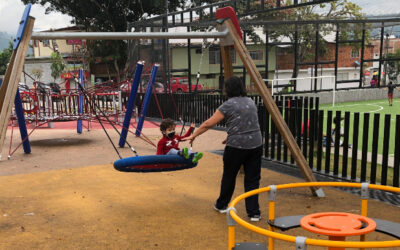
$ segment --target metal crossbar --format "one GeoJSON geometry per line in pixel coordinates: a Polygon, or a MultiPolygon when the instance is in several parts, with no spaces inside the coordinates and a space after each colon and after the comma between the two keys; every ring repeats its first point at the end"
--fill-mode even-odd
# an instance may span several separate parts
{"type": "Polygon", "coordinates": [[[172,33],[164,32],[34,32],[31,38],[32,40],[55,39],[77,39],[100,40],[123,40],[146,39],[157,39],[155,38],[164,39],[179,39],[202,38],[222,38],[226,37],[230,31],[226,30],[221,32],[176,32],[172,33]]]}

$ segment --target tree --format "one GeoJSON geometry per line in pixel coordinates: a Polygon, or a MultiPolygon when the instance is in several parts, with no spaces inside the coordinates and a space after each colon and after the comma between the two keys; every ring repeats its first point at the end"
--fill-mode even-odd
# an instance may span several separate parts
{"type": "MultiPolygon", "coordinates": [[[[279,25],[275,26],[270,34],[270,38],[277,41],[283,37],[289,38],[291,42],[298,41],[298,55],[297,62],[303,62],[313,60],[315,57],[316,31],[317,27],[319,31],[318,37],[319,55],[324,56],[327,51],[326,43],[324,36],[336,31],[336,26],[328,23],[322,23],[317,26],[315,25],[279,25]]],[[[346,0],[339,0],[337,1],[323,4],[306,6],[286,11],[285,15],[280,16],[281,20],[300,20],[304,21],[309,20],[316,20],[359,19],[363,17],[359,6],[346,0]]],[[[362,24],[341,24],[339,31],[339,39],[344,40],[356,40],[361,39],[362,33],[362,24]]],[[[299,68],[293,72],[292,78],[297,77],[299,68]]],[[[355,48],[359,48],[361,44],[352,44],[355,48]]]]}
{"type": "Polygon", "coordinates": [[[13,49],[13,45],[12,42],[9,42],[9,47],[4,49],[1,51],[0,52],[0,75],[4,75],[7,69],[8,64],[10,61],[10,60],[12,53],[13,49]]]}
{"type": "Polygon", "coordinates": [[[33,68],[31,71],[32,75],[36,78],[36,80],[40,82],[40,80],[43,74],[43,69],[41,68],[33,68]]]}
{"type": "Polygon", "coordinates": [[[63,60],[61,53],[53,52],[51,55],[51,67],[50,65],[51,71],[51,75],[53,78],[55,83],[56,80],[64,70],[66,67],[66,66],[63,60]]]}
{"type": "MultiPolygon", "coordinates": [[[[77,0],[73,1],[67,0],[22,0],[24,4],[31,3],[44,5],[49,4],[45,13],[54,12],[60,12],[72,16],[75,24],[84,26],[87,31],[110,32],[127,32],[128,22],[133,22],[139,20],[146,12],[148,15],[161,14],[165,13],[164,0],[145,1],[141,0],[134,1],[128,0],[77,0]]],[[[89,53],[90,59],[94,61],[97,56],[107,62],[111,62],[118,74],[121,68],[125,67],[127,56],[127,45],[125,41],[96,41],[88,44],[89,53]]],[[[168,0],[169,11],[173,11],[184,4],[185,0],[168,0]]]]}
{"type": "MultiPolygon", "coordinates": [[[[310,20],[337,19],[359,19],[363,17],[359,6],[346,0],[339,0],[328,3],[318,4],[295,8],[290,8],[277,11],[271,11],[259,14],[242,17],[241,21],[292,21],[299,20],[303,21],[310,20]]],[[[297,36],[298,46],[298,55],[297,62],[303,62],[314,58],[315,39],[315,25],[274,25],[273,27],[264,27],[264,32],[268,28],[269,32],[269,38],[274,42],[278,42],[285,38],[294,42],[297,36]]],[[[341,24],[340,40],[357,39],[361,39],[362,29],[361,24],[349,25],[341,24]]],[[[325,41],[323,36],[335,31],[336,27],[331,24],[320,24],[318,28],[320,32],[318,37],[319,53],[322,57],[327,51],[325,41]]],[[[262,43],[261,39],[254,31],[255,26],[247,26],[242,28],[251,39],[256,43],[262,43]]],[[[266,9],[276,7],[276,0],[264,0],[264,5],[266,9]]],[[[243,14],[248,6],[245,2],[244,4],[237,4],[238,12],[243,14]]],[[[281,0],[281,6],[293,4],[293,0],[281,0]]],[[[261,3],[258,1],[251,1],[252,6],[249,7],[254,10],[261,3]]],[[[196,5],[204,4],[205,1],[195,0],[196,5]]],[[[297,76],[299,69],[293,71],[293,79],[297,76]]],[[[207,2],[217,2],[220,0],[212,0],[207,2]]],[[[354,45],[359,48],[360,45],[354,45]]]]}

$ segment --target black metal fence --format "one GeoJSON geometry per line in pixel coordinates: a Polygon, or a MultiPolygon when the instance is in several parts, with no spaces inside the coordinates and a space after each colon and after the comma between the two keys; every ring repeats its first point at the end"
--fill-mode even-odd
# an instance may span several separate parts
{"type": "MultiPolygon", "coordinates": [[[[399,187],[400,143],[400,115],[396,115],[395,129],[391,131],[391,114],[385,114],[382,123],[379,113],[372,114],[368,113],[355,113],[336,111],[329,111],[319,110],[318,99],[283,97],[279,97],[276,102],[299,146],[313,171],[331,176],[341,180],[361,182],[366,182],[399,187]],[[393,155],[389,155],[390,137],[396,138],[392,149],[393,155]],[[381,125],[383,129],[383,137],[379,135],[381,125]],[[382,152],[378,151],[378,145],[382,145],[382,152]],[[370,121],[373,115],[372,128],[370,121]],[[359,116],[363,116],[362,121],[359,116]]],[[[262,106],[262,127],[265,140],[265,158],[289,164],[295,163],[269,115],[262,106]]]]}
{"type": "MultiPolygon", "coordinates": [[[[216,110],[226,99],[225,95],[215,94],[201,94],[187,93],[185,94],[162,94],[152,95],[146,115],[147,117],[158,118],[170,118],[178,121],[180,119],[187,123],[201,123],[213,115],[216,110]]],[[[144,94],[139,94],[136,100],[136,105],[141,111],[144,94]]],[[[256,95],[249,95],[257,104],[262,104],[261,96],[256,95]]],[[[225,127],[225,122],[221,122],[217,127],[225,127]]],[[[126,96],[126,100],[122,101],[125,103],[128,100],[126,96]]]]}
{"type": "MultiPolygon", "coordinates": [[[[313,171],[333,177],[339,180],[374,183],[399,187],[400,159],[400,115],[396,115],[395,129],[390,129],[392,116],[388,114],[384,115],[384,120],[380,121],[380,113],[373,114],[373,124],[370,128],[371,113],[355,113],[336,111],[337,112],[319,110],[319,98],[299,97],[290,97],[276,96],[275,101],[298,144],[313,171]],[[391,150],[395,154],[389,155],[390,137],[396,138],[391,150]],[[383,136],[379,137],[380,126],[384,128],[383,136]],[[382,148],[381,152],[377,151],[380,144],[382,148]]],[[[200,94],[158,94],[152,97],[146,116],[156,118],[164,118],[168,117],[177,120],[181,119],[187,123],[192,122],[199,124],[209,118],[226,99],[224,95],[200,94]]],[[[265,158],[287,164],[294,164],[294,159],[284,142],[265,107],[259,95],[249,96],[258,104],[260,127],[261,125],[265,146],[265,158]]],[[[140,110],[143,94],[137,100],[137,104],[140,110]]],[[[226,123],[222,122],[217,126],[224,127],[226,123]]]]}

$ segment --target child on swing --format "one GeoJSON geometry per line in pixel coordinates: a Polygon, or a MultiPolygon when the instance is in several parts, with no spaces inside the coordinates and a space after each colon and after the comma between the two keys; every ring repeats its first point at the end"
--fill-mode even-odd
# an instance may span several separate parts
{"type": "Polygon", "coordinates": [[[187,133],[183,137],[175,134],[176,123],[171,119],[167,118],[161,121],[160,130],[163,136],[159,141],[157,145],[157,155],[179,155],[187,159],[192,158],[192,163],[196,163],[203,157],[203,152],[193,153],[186,147],[181,150],[179,148],[179,143],[182,139],[187,137],[191,135],[194,129],[195,125],[192,123],[187,133]]]}

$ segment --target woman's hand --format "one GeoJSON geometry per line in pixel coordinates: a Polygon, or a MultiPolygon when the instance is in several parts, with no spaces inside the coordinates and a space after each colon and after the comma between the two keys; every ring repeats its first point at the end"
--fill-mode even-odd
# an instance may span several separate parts
{"type": "Polygon", "coordinates": [[[195,128],[195,124],[193,122],[190,126],[191,128],[195,128]]]}
{"type": "Polygon", "coordinates": [[[196,137],[197,136],[192,135],[188,137],[182,139],[182,141],[189,141],[190,143],[191,144],[192,144],[196,137]]]}

